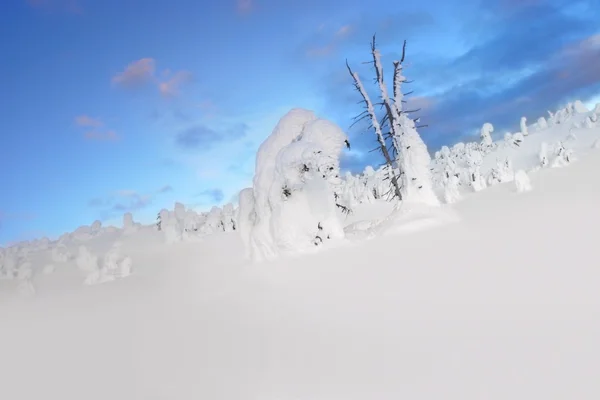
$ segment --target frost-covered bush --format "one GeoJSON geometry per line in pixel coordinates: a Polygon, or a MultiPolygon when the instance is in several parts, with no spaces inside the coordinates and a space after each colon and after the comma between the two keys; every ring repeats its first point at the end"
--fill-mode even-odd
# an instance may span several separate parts
{"type": "Polygon", "coordinates": [[[540,150],[538,154],[539,162],[540,162],[540,166],[543,167],[547,166],[549,164],[548,151],[548,146],[546,142],[542,142],[541,145],[540,150]]]}
{"type": "Polygon", "coordinates": [[[133,234],[134,233],[138,231],[140,227],[139,223],[134,222],[133,217],[131,213],[128,212],[124,214],[123,219],[123,233],[127,235],[133,234]]]}
{"type": "Polygon", "coordinates": [[[491,186],[500,183],[514,181],[514,173],[511,162],[508,158],[503,161],[497,161],[496,167],[492,168],[488,176],[488,184],[491,186]]]}
{"type": "Polygon", "coordinates": [[[465,154],[466,158],[468,177],[469,175],[469,183],[474,191],[480,191],[486,187],[484,178],[481,173],[481,166],[483,162],[483,154],[476,148],[469,146],[465,154]]]}
{"type": "Polygon", "coordinates": [[[573,150],[565,147],[563,142],[558,142],[555,146],[554,156],[555,155],[551,165],[554,168],[562,167],[566,166],[571,163],[574,159],[573,154],[573,150]]]}
{"type": "Polygon", "coordinates": [[[254,203],[254,190],[251,188],[246,188],[239,192],[238,198],[239,206],[237,212],[237,226],[244,245],[246,259],[252,257],[252,253],[251,249],[253,249],[251,232],[256,222],[255,208],[254,203]]]}
{"type": "Polygon", "coordinates": [[[78,253],[75,261],[79,269],[85,272],[92,272],[98,269],[98,258],[96,255],[92,254],[90,250],[85,246],[81,245],[78,249],[78,253]]]}
{"type": "Polygon", "coordinates": [[[102,231],[102,225],[101,221],[97,220],[93,222],[90,228],[90,230],[91,234],[95,236],[99,235],[102,231]]]}
{"type": "Polygon", "coordinates": [[[94,235],[92,233],[91,227],[87,226],[80,226],[73,232],[71,236],[72,236],[73,240],[82,242],[87,241],[88,241],[93,238],[94,235]]]}
{"type": "Polygon", "coordinates": [[[94,285],[112,281],[129,276],[132,272],[132,258],[121,255],[121,242],[116,242],[103,257],[101,264],[97,256],[93,255],[89,250],[84,247],[79,247],[78,266],[87,273],[84,283],[87,285],[94,285]]]}
{"type": "Polygon", "coordinates": [[[480,131],[480,135],[481,143],[482,147],[485,149],[491,148],[493,146],[493,142],[491,134],[493,133],[494,129],[493,125],[490,123],[484,123],[480,131]]]}
{"type": "Polygon", "coordinates": [[[589,112],[589,111],[585,105],[579,100],[576,100],[572,105],[572,109],[573,109],[575,113],[585,113],[589,112]]]}
{"type": "Polygon", "coordinates": [[[538,130],[544,130],[548,128],[548,124],[545,118],[541,117],[540,117],[537,122],[537,126],[538,130]]]}
{"type": "Polygon", "coordinates": [[[72,255],[65,244],[60,242],[55,245],[55,246],[52,250],[52,260],[56,263],[63,263],[67,262],[72,259],[72,255]]]}
{"type": "Polygon", "coordinates": [[[10,247],[0,251],[0,279],[13,279],[17,276],[17,271],[18,255],[15,247],[10,247]]]}
{"type": "Polygon", "coordinates": [[[446,203],[449,204],[457,202],[461,197],[459,186],[459,178],[455,176],[450,176],[446,182],[444,188],[443,196],[446,203]]]}
{"type": "Polygon", "coordinates": [[[529,177],[527,173],[524,170],[520,170],[515,173],[514,179],[515,185],[517,192],[524,192],[532,190],[531,182],[529,177]]]}
{"type": "Polygon", "coordinates": [[[593,143],[592,148],[595,149],[600,149],[600,139],[598,139],[593,143]]]}
{"type": "Polygon", "coordinates": [[[512,137],[513,143],[514,141],[514,146],[519,147],[520,147],[521,143],[523,143],[524,139],[524,134],[521,132],[516,132],[512,137]]]}

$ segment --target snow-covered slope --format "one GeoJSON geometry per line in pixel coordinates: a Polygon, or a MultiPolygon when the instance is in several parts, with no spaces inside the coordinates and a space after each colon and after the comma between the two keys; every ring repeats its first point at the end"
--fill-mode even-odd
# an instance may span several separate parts
{"type": "MultiPolygon", "coordinates": [[[[18,297],[15,281],[0,281],[0,342],[4,344],[0,359],[1,397],[8,399],[118,400],[147,399],[460,399],[597,399],[600,393],[597,371],[600,330],[600,271],[597,258],[600,186],[596,173],[600,168],[600,149],[565,168],[541,170],[532,175],[533,192],[517,193],[513,183],[496,185],[450,206],[460,216],[460,222],[406,235],[391,235],[298,258],[279,259],[263,264],[249,265],[244,261],[242,240],[236,232],[214,234],[197,243],[180,242],[167,246],[158,230],[144,229],[121,240],[121,250],[135,260],[135,273],[127,278],[92,287],[80,285],[83,277],[72,261],[59,265],[52,274],[33,274],[36,297],[18,297]]],[[[109,248],[117,231],[88,241],[89,249],[109,248]]]]}

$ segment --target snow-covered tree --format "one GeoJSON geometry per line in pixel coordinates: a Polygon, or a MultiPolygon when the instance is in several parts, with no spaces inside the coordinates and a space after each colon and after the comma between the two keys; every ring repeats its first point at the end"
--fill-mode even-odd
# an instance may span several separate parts
{"type": "Polygon", "coordinates": [[[457,202],[461,198],[459,186],[459,178],[453,175],[449,177],[444,186],[444,190],[443,194],[445,202],[449,204],[457,202]]]}
{"type": "Polygon", "coordinates": [[[498,160],[496,166],[492,168],[488,176],[488,185],[492,186],[499,183],[514,181],[514,173],[510,159],[508,157],[503,161],[498,160]]]}
{"type": "Polygon", "coordinates": [[[521,133],[523,136],[527,136],[529,134],[527,125],[527,121],[526,117],[522,116],[520,120],[520,125],[521,133]]]}
{"type": "Polygon", "coordinates": [[[554,168],[567,166],[569,164],[573,161],[573,150],[565,147],[563,142],[559,141],[555,146],[555,156],[552,162],[551,166],[554,168]]]}
{"type": "Polygon", "coordinates": [[[273,258],[282,253],[292,253],[303,251],[332,239],[344,237],[344,232],[338,212],[339,193],[342,186],[339,174],[339,156],[348,143],[346,135],[336,124],[319,118],[310,110],[294,109],[287,113],[279,122],[271,134],[261,145],[257,154],[256,167],[252,191],[247,190],[240,192],[239,226],[250,257],[256,261],[273,258]]]}
{"type": "Polygon", "coordinates": [[[480,133],[481,145],[483,149],[490,149],[493,145],[492,135],[491,135],[494,131],[494,126],[490,123],[484,123],[480,131],[480,133]]]}
{"type": "Polygon", "coordinates": [[[486,187],[485,180],[481,173],[481,166],[483,162],[483,154],[477,148],[469,147],[465,154],[467,166],[468,168],[469,182],[474,191],[478,191],[482,190],[486,187]]]}
{"type": "Polygon", "coordinates": [[[538,156],[541,167],[545,167],[549,164],[548,151],[548,146],[546,142],[542,142],[541,144],[540,151],[538,156]]]}
{"type": "Polygon", "coordinates": [[[128,212],[123,215],[123,232],[126,234],[132,234],[138,231],[140,226],[140,224],[134,222],[132,214],[128,212]]]}
{"type": "Polygon", "coordinates": [[[394,62],[393,85],[392,95],[389,94],[388,88],[384,80],[384,74],[380,51],[376,48],[375,35],[370,46],[377,85],[380,93],[381,104],[386,112],[381,122],[375,112],[373,104],[358,74],[346,63],[349,72],[353,79],[355,88],[359,91],[366,109],[357,119],[369,118],[376,135],[380,150],[389,169],[391,182],[396,197],[405,202],[423,203],[434,206],[440,203],[434,192],[430,168],[431,158],[426,146],[417,131],[415,120],[409,117],[411,110],[403,110],[404,95],[402,86],[407,81],[403,73],[403,64],[405,56],[406,40],[404,44],[401,59],[394,62]]]}
{"type": "Polygon", "coordinates": [[[540,117],[537,122],[537,129],[540,130],[544,130],[548,128],[548,124],[545,118],[541,117],[540,117]]]}
{"type": "Polygon", "coordinates": [[[523,170],[520,170],[515,173],[514,179],[515,185],[517,192],[524,192],[532,190],[532,187],[530,179],[527,173],[523,170]]]}

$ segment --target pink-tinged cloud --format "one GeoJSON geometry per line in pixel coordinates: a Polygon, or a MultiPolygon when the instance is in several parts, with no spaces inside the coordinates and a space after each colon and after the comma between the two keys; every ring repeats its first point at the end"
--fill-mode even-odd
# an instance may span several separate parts
{"type": "Polygon", "coordinates": [[[238,13],[245,14],[249,13],[254,10],[255,3],[254,5],[254,0],[237,0],[237,9],[238,13]]]}
{"type": "Polygon", "coordinates": [[[104,124],[103,123],[100,119],[91,117],[86,115],[76,116],[75,121],[76,125],[83,127],[89,127],[96,128],[100,127],[104,124]]]}
{"type": "Polygon", "coordinates": [[[162,74],[170,77],[166,81],[160,82],[158,84],[159,91],[162,96],[167,98],[179,96],[181,87],[192,80],[192,74],[187,71],[179,71],[173,74],[169,72],[162,74]]]}
{"type": "Polygon", "coordinates": [[[87,140],[104,141],[115,141],[120,140],[120,138],[116,133],[116,132],[112,130],[104,131],[93,130],[85,133],[84,136],[87,140]]]}
{"type": "Polygon", "coordinates": [[[344,25],[337,30],[335,34],[336,37],[343,37],[347,36],[352,32],[353,28],[351,25],[344,25]]]}
{"type": "Polygon", "coordinates": [[[210,100],[205,100],[197,105],[197,106],[202,112],[204,117],[210,119],[211,119],[216,117],[218,112],[218,107],[210,100]]]}
{"type": "Polygon", "coordinates": [[[153,82],[155,82],[155,60],[152,58],[144,58],[133,62],[128,65],[125,70],[115,75],[112,79],[113,84],[127,88],[134,88],[143,86],[153,82]]]}

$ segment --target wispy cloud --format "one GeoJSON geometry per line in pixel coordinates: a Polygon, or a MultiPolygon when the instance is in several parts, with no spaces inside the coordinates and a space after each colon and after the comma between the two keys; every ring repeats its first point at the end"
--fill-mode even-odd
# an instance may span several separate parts
{"type": "Polygon", "coordinates": [[[236,0],[236,4],[237,12],[241,14],[247,14],[253,11],[255,7],[255,3],[253,2],[256,0],[236,0]]]}
{"type": "Polygon", "coordinates": [[[173,74],[169,73],[167,75],[167,80],[158,83],[159,90],[161,95],[167,98],[179,96],[181,87],[192,80],[192,74],[188,71],[179,71],[173,74]]]}
{"type": "Polygon", "coordinates": [[[368,14],[339,25],[321,24],[307,40],[301,45],[300,50],[304,56],[310,59],[328,57],[341,52],[349,52],[350,48],[360,43],[361,45],[376,32],[381,37],[380,42],[385,45],[387,40],[396,39],[400,36],[404,37],[433,24],[435,20],[430,14],[422,12],[407,11],[400,14],[387,15],[383,17],[378,14],[374,15],[368,14]]]}
{"type": "Polygon", "coordinates": [[[170,185],[165,185],[160,188],[150,193],[140,193],[134,190],[125,189],[115,191],[107,196],[98,197],[91,199],[88,203],[88,207],[99,209],[102,220],[107,220],[127,212],[134,212],[142,210],[151,205],[156,197],[174,190],[170,185]]]}
{"type": "Polygon", "coordinates": [[[222,202],[225,196],[223,190],[219,188],[215,188],[213,189],[205,190],[199,193],[196,197],[202,198],[204,200],[199,205],[213,204],[217,204],[222,202]]]}
{"type": "Polygon", "coordinates": [[[155,82],[155,60],[152,58],[143,58],[127,65],[125,69],[113,76],[112,81],[113,84],[127,88],[136,88],[155,82]]]}
{"type": "Polygon", "coordinates": [[[76,125],[83,127],[92,127],[97,128],[103,126],[103,122],[98,118],[94,118],[86,115],[80,115],[75,118],[75,121],[76,125]]]}
{"type": "Polygon", "coordinates": [[[157,190],[157,193],[166,193],[171,192],[173,191],[173,187],[170,185],[166,185],[157,190]]]}
{"type": "Polygon", "coordinates": [[[217,130],[201,124],[187,128],[181,131],[176,135],[175,140],[176,144],[181,148],[186,149],[199,150],[204,151],[209,150],[216,144],[226,141],[236,141],[242,138],[247,134],[248,126],[244,124],[240,124],[228,129],[217,130]]]}
{"type": "Polygon", "coordinates": [[[119,136],[113,129],[104,129],[104,122],[100,118],[96,118],[85,115],[81,115],[74,118],[76,126],[87,129],[83,134],[84,138],[88,140],[107,141],[115,141],[120,140],[119,136]]]}
{"type": "Polygon", "coordinates": [[[169,69],[165,69],[161,74],[157,74],[156,69],[156,61],[152,58],[143,58],[127,65],[124,70],[116,74],[112,78],[112,84],[119,87],[132,90],[152,86],[156,87],[160,95],[165,98],[171,98],[179,96],[182,88],[186,84],[190,83],[193,79],[193,73],[183,70],[173,72],[169,69]]]}

